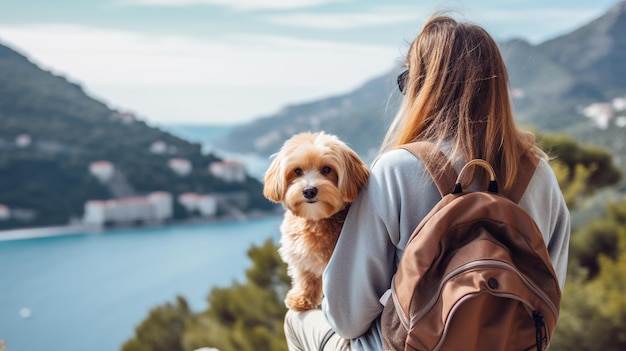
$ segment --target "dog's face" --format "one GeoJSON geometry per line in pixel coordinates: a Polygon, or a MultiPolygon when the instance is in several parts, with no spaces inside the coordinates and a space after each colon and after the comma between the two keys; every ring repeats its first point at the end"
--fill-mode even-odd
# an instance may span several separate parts
{"type": "Polygon", "coordinates": [[[318,220],[329,217],[338,212],[355,199],[360,189],[365,183],[369,173],[367,168],[358,155],[335,136],[323,133],[300,133],[287,140],[270,165],[265,175],[264,196],[272,201],[281,203],[296,216],[314,220],[318,220]]]}

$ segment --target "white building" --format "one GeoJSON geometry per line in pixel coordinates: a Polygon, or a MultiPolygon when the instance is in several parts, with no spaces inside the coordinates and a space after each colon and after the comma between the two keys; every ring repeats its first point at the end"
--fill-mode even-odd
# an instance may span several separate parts
{"type": "Polygon", "coordinates": [[[134,123],[137,119],[135,115],[133,113],[129,112],[123,112],[117,111],[111,115],[111,118],[124,124],[129,124],[134,123]]]}
{"type": "Polygon", "coordinates": [[[197,211],[200,215],[205,217],[214,216],[217,214],[218,206],[218,201],[216,197],[211,195],[193,193],[191,192],[179,194],[178,200],[181,205],[189,212],[197,211]]]}
{"type": "Polygon", "coordinates": [[[108,217],[107,219],[113,222],[126,223],[131,223],[137,221],[153,220],[153,210],[150,203],[146,197],[130,197],[128,198],[121,198],[107,201],[105,206],[108,212],[108,217]]]}
{"type": "Polygon", "coordinates": [[[618,98],[614,98],[612,102],[613,109],[616,111],[621,111],[626,110],[626,97],[616,97],[618,98]]]}
{"type": "Polygon", "coordinates": [[[246,173],[245,166],[241,163],[237,161],[222,161],[220,162],[214,162],[209,165],[209,172],[216,177],[222,179],[227,182],[244,182],[246,178],[246,173]]]}
{"type": "Polygon", "coordinates": [[[160,140],[153,142],[150,146],[150,152],[153,154],[164,154],[168,151],[167,150],[168,147],[166,143],[160,140]]]}
{"type": "Polygon", "coordinates": [[[0,205],[0,220],[8,220],[10,217],[10,210],[8,206],[1,204],[0,205]]]}
{"type": "Polygon", "coordinates": [[[511,96],[515,99],[524,99],[526,95],[524,90],[520,88],[512,88],[511,91],[511,96]]]}
{"type": "Polygon", "coordinates": [[[154,214],[157,219],[162,220],[170,218],[173,216],[173,199],[171,194],[167,192],[161,191],[156,191],[148,195],[148,200],[153,208],[154,214]]]}
{"type": "Polygon", "coordinates": [[[120,223],[124,224],[139,222],[161,222],[173,217],[172,198],[171,194],[164,192],[154,192],[145,197],[134,197],[105,200],[90,200],[85,203],[85,210],[82,223],[101,226],[107,223],[120,223]]]}
{"type": "Polygon", "coordinates": [[[106,205],[107,201],[101,200],[90,200],[85,203],[84,208],[83,223],[90,224],[103,225],[107,220],[107,214],[106,205]]]}
{"type": "Polygon", "coordinates": [[[195,210],[197,201],[197,197],[200,196],[196,193],[188,192],[187,193],[183,193],[178,196],[178,202],[189,212],[191,212],[195,210]]]}
{"type": "Polygon", "coordinates": [[[15,140],[15,143],[17,147],[24,148],[30,146],[32,142],[32,139],[30,135],[28,134],[21,134],[17,136],[15,140]]]}
{"type": "Polygon", "coordinates": [[[115,172],[115,167],[110,161],[104,161],[95,161],[90,164],[89,168],[89,172],[98,179],[102,182],[108,182],[113,176],[115,172]]]}
{"type": "Polygon", "coordinates": [[[604,129],[608,128],[609,121],[613,116],[614,111],[612,105],[609,103],[601,102],[603,103],[593,103],[589,105],[583,109],[583,114],[587,117],[591,119],[596,123],[599,128],[604,129]]]}
{"type": "Polygon", "coordinates": [[[185,176],[189,174],[192,170],[192,165],[190,161],[186,159],[180,158],[172,158],[168,161],[168,165],[174,172],[180,176],[185,176]]]}
{"type": "Polygon", "coordinates": [[[198,197],[197,208],[199,212],[202,216],[216,216],[218,208],[218,203],[217,198],[211,195],[201,195],[198,197]]]}

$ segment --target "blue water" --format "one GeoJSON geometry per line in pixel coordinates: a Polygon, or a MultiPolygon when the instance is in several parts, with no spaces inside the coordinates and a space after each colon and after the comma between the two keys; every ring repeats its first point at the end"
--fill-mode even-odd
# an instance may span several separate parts
{"type": "Polygon", "coordinates": [[[134,327],[144,319],[152,307],[167,302],[173,302],[177,294],[186,298],[193,310],[200,311],[207,307],[205,299],[213,286],[230,286],[234,281],[245,282],[245,269],[251,265],[246,253],[252,244],[260,244],[270,237],[278,242],[279,216],[245,222],[202,224],[157,228],[120,230],[101,233],[14,241],[0,242],[0,340],[6,340],[7,351],[43,351],[52,350],[75,351],[116,351],[129,338],[133,336],[134,327]],[[31,309],[31,317],[27,319],[20,317],[21,308],[31,309]]]}

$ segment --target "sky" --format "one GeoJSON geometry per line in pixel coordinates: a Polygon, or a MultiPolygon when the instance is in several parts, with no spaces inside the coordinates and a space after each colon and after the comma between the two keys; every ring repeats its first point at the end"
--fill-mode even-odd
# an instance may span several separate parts
{"type": "Polygon", "coordinates": [[[120,111],[130,112],[151,125],[178,124],[213,124],[228,125],[244,123],[279,112],[285,106],[313,101],[349,92],[398,66],[409,44],[430,14],[438,10],[451,10],[457,17],[482,25],[499,41],[520,37],[534,44],[563,35],[585,24],[606,12],[618,0],[421,0],[183,0],[0,0],[0,43],[19,52],[41,67],[82,86],[89,95],[120,111]]]}

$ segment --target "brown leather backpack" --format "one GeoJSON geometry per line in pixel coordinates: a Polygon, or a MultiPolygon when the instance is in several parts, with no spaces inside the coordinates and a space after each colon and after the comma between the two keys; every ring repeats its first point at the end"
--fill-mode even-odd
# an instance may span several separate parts
{"type": "Polygon", "coordinates": [[[536,162],[530,162],[517,177],[514,189],[505,195],[499,194],[493,168],[484,160],[474,160],[467,163],[458,175],[450,166],[443,174],[432,171],[448,163],[446,156],[438,150],[435,160],[424,162],[429,143],[415,143],[405,147],[423,161],[442,195],[442,199],[422,221],[411,236],[392,282],[391,295],[384,308],[382,315],[383,346],[385,350],[407,350],[486,351],[545,350],[548,346],[559,315],[561,291],[541,233],[534,221],[517,203],[523,194],[536,166],[536,162]],[[481,165],[490,175],[489,191],[464,192],[460,182],[468,168],[481,165]]]}

